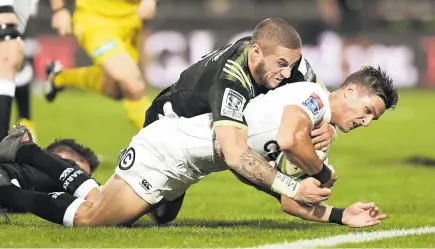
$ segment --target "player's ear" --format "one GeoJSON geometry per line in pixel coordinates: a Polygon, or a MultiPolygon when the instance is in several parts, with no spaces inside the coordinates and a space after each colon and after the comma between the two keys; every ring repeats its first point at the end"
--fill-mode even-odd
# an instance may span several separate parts
{"type": "Polygon", "coordinates": [[[254,60],[259,62],[260,61],[262,60],[263,56],[263,52],[261,48],[258,44],[254,43],[251,48],[252,53],[250,54],[252,55],[254,60]]]}
{"type": "Polygon", "coordinates": [[[344,90],[344,97],[348,99],[353,98],[358,92],[358,90],[357,85],[353,84],[350,84],[346,86],[344,90]]]}

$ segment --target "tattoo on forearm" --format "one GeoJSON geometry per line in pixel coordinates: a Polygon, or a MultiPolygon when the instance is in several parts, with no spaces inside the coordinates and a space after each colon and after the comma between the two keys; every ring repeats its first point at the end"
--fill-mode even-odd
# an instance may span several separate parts
{"type": "Polygon", "coordinates": [[[264,159],[256,152],[249,148],[249,149],[240,156],[240,160],[238,166],[234,170],[238,172],[238,173],[246,178],[253,183],[261,187],[269,189],[273,182],[275,178],[276,174],[276,170],[268,164],[268,162],[264,159]]]}

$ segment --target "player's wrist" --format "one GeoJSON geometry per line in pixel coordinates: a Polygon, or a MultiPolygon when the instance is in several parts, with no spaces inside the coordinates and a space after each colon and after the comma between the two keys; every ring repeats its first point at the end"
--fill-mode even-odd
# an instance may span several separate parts
{"type": "Polygon", "coordinates": [[[333,207],[331,211],[330,215],[328,219],[329,223],[333,223],[341,225],[343,225],[343,218],[344,210],[346,209],[341,208],[337,208],[333,207]]]}
{"type": "Polygon", "coordinates": [[[271,186],[271,190],[279,194],[281,194],[286,196],[292,199],[294,199],[299,190],[300,186],[300,183],[288,176],[278,171],[273,182],[271,186]]]}
{"type": "Polygon", "coordinates": [[[324,184],[328,182],[331,178],[332,172],[330,168],[326,165],[323,162],[321,170],[316,174],[312,175],[312,177],[320,181],[321,184],[324,184]]]}

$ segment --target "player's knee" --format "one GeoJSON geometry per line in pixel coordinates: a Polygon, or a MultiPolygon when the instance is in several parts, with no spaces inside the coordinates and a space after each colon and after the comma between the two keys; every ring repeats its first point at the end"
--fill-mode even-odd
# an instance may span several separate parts
{"type": "Polygon", "coordinates": [[[130,99],[135,100],[139,100],[144,96],[145,90],[145,86],[142,80],[133,80],[131,81],[123,87],[124,91],[124,96],[130,99]]]}
{"type": "Polygon", "coordinates": [[[74,216],[74,219],[73,226],[85,227],[89,227],[98,226],[94,213],[92,209],[93,204],[92,202],[84,201],[77,210],[74,216]]]}
{"type": "Polygon", "coordinates": [[[143,79],[142,76],[138,70],[133,70],[133,69],[126,72],[118,71],[111,75],[114,79],[119,85],[122,90],[124,97],[126,97],[132,99],[140,99],[144,94],[145,88],[145,84],[143,79]]]}
{"type": "Polygon", "coordinates": [[[1,41],[0,44],[0,67],[4,69],[14,70],[14,72],[18,72],[20,70],[24,56],[24,48],[21,40],[9,40],[7,41],[1,41]]]}

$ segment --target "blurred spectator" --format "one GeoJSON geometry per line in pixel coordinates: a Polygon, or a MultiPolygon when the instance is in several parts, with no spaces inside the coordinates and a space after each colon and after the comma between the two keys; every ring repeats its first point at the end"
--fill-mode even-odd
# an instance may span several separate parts
{"type": "Polygon", "coordinates": [[[317,0],[318,5],[322,16],[328,25],[340,35],[342,39],[342,51],[341,55],[342,67],[342,74],[343,80],[350,73],[349,66],[346,59],[346,52],[349,45],[356,43],[365,48],[370,46],[371,42],[368,38],[361,35],[361,32],[363,28],[365,19],[368,15],[367,6],[367,1],[359,0],[317,0]]]}

